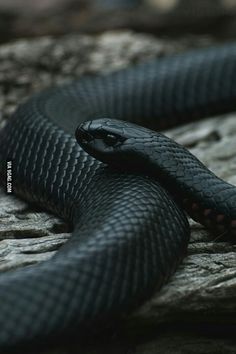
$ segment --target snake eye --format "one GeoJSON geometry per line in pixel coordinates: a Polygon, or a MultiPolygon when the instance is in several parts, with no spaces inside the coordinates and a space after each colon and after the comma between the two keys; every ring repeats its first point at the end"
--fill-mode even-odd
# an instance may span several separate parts
{"type": "Polygon", "coordinates": [[[108,134],[104,137],[104,141],[106,145],[111,146],[113,146],[120,140],[117,138],[118,137],[112,134],[108,134]]]}

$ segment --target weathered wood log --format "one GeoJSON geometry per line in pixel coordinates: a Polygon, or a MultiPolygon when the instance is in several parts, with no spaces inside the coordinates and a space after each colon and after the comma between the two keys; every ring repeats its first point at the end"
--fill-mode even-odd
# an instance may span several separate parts
{"type": "MultiPolygon", "coordinates": [[[[235,353],[236,347],[232,339],[224,337],[213,338],[212,334],[225,332],[235,334],[236,318],[236,247],[226,242],[214,242],[214,238],[219,239],[221,235],[213,235],[213,239],[203,227],[191,221],[192,235],[188,250],[188,255],[168,284],[140,309],[124,320],[123,327],[126,334],[114,341],[110,340],[104,347],[103,344],[90,345],[82,350],[88,353],[109,352],[130,350],[137,353],[235,353]]],[[[173,42],[161,41],[146,35],[136,35],[129,32],[116,32],[94,37],[74,35],[59,39],[43,38],[30,41],[23,40],[0,47],[0,90],[1,126],[7,120],[18,104],[31,94],[50,85],[61,84],[89,73],[107,72],[124,67],[131,63],[183,50],[190,45],[188,41],[173,42]]],[[[70,236],[68,226],[56,217],[41,210],[33,208],[26,203],[11,195],[6,196],[1,188],[0,197],[0,270],[4,271],[42,261],[51,257],[56,251],[70,236]]],[[[236,184],[236,161],[235,157],[236,145],[236,118],[235,113],[192,123],[168,131],[167,134],[186,146],[217,174],[229,182],[236,184]]],[[[195,40],[195,45],[206,45],[214,41],[200,37],[195,40]]],[[[76,353],[81,349],[78,343],[73,345],[68,353],[76,353]]],[[[65,353],[65,348],[60,350],[56,348],[52,351],[42,351],[42,353],[65,353]]]]}

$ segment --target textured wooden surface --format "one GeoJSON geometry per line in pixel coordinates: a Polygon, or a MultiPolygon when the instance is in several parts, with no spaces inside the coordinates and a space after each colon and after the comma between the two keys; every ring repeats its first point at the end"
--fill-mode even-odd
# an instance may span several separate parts
{"type": "MultiPolygon", "coordinates": [[[[236,247],[224,242],[214,242],[201,225],[191,222],[192,233],[187,256],[182,265],[166,286],[138,311],[126,319],[122,325],[124,333],[116,333],[115,337],[109,336],[101,342],[87,345],[82,349],[80,343],[67,344],[60,349],[56,346],[43,350],[39,353],[55,354],[70,353],[116,353],[236,353],[236,345],[233,338],[236,332],[236,247]]],[[[124,67],[131,63],[185,49],[193,42],[192,38],[176,42],[159,41],[148,35],[135,35],[129,32],[116,32],[94,37],[86,36],[68,36],[60,39],[44,38],[31,41],[22,41],[0,47],[0,97],[1,125],[7,119],[18,104],[31,94],[45,87],[70,81],[85,73],[106,72],[124,67]]],[[[56,251],[70,236],[68,227],[64,222],[42,210],[32,209],[29,205],[13,196],[5,196],[1,188],[0,196],[0,270],[3,271],[45,260],[52,256],[56,251]]],[[[167,134],[186,146],[221,177],[236,185],[236,118],[235,113],[185,125],[167,132],[167,134]]],[[[211,38],[195,37],[194,46],[208,45],[212,42],[211,38]]],[[[218,239],[220,235],[213,235],[213,239],[218,239]]],[[[32,353],[37,352],[35,347],[32,353]]]]}

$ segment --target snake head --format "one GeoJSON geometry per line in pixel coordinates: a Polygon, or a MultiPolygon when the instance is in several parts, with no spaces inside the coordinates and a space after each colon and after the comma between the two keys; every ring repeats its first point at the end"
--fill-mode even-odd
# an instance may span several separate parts
{"type": "Polygon", "coordinates": [[[104,118],[91,121],[87,121],[81,124],[77,129],[75,135],[80,146],[88,153],[97,159],[107,163],[113,163],[126,162],[131,164],[138,159],[133,158],[135,154],[135,146],[137,143],[145,138],[145,133],[146,129],[133,124],[118,120],[104,118]]]}

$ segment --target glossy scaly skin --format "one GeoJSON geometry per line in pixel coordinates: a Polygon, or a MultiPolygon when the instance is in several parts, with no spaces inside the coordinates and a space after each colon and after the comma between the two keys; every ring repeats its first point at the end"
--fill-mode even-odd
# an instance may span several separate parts
{"type": "Polygon", "coordinates": [[[152,176],[158,179],[162,184],[186,210],[190,216],[210,229],[218,232],[219,238],[231,238],[234,243],[236,239],[236,187],[224,181],[218,177],[205,166],[193,155],[188,150],[171,139],[162,134],[140,126],[122,121],[106,119],[98,119],[93,121],[88,121],[80,125],[76,132],[76,136],[79,144],[90,154],[102,162],[122,167],[123,170],[133,171],[152,176]]]}

